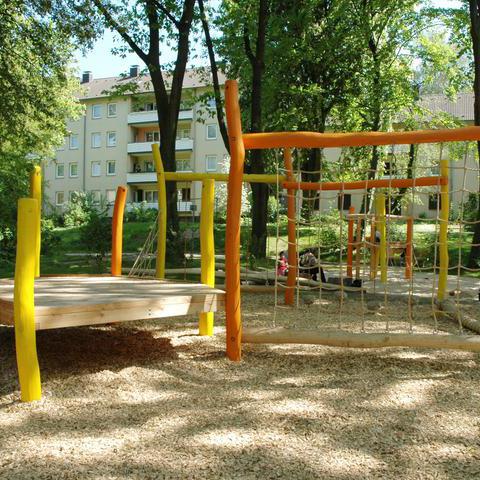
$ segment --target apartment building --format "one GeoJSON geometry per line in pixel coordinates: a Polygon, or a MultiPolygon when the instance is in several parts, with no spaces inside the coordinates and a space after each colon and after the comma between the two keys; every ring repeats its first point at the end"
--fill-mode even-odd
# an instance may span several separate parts
{"type": "MultiPolygon", "coordinates": [[[[149,207],[157,207],[156,177],[151,147],[153,142],[159,142],[159,131],[156,106],[149,77],[140,75],[138,66],[131,66],[129,77],[93,78],[91,72],[84,72],[81,79],[82,93],[80,99],[85,106],[85,114],[77,120],[66,122],[70,133],[52,161],[44,165],[45,193],[47,204],[52,208],[62,209],[76,191],[91,192],[97,202],[104,200],[112,204],[115,198],[116,189],[120,184],[128,187],[127,208],[133,204],[143,202],[149,207]],[[113,96],[110,92],[116,87],[131,81],[137,82],[138,93],[113,96]]],[[[227,152],[223,143],[215,113],[215,104],[213,100],[206,105],[197,98],[211,90],[207,80],[194,69],[186,72],[177,132],[176,149],[177,171],[216,172],[225,162],[227,152]]],[[[201,185],[197,182],[177,184],[179,195],[178,210],[186,215],[200,210],[201,185]]]]}
{"type": "MultiPolygon", "coordinates": [[[[68,122],[69,135],[53,160],[44,166],[46,200],[52,208],[62,209],[75,191],[89,191],[99,203],[103,198],[110,204],[114,203],[116,189],[120,184],[128,187],[127,208],[143,201],[147,207],[157,208],[156,177],[151,149],[152,143],[159,141],[157,111],[149,77],[139,75],[139,66],[132,66],[129,77],[118,77],[94,79],[89,71],[82,75],[83,92],[81,98],[86,108],[85,115],[77,120],[68,122]],[[108,92],[115,87],[133,81],[137,83],[139,93],[111,96],[108,92]]],[[[186,72],[177,132],[176,151],[177,172],[211,172],[226,171],[228,156],[220,134],[213,100],[207,105],[197,99],[211,89],[208,78],[194,70],[186,72]]],[[[466,156],[450,157],[450,186],[452,209],[468,199],[468,191],[479,192],[478,162],[473,148],[466,156]]],[[[463,93],[454,102],[441,95],[426,96],[421,103],[434,113],[443,112],[462,121],[466,125],[473,124],[473,93],[463,93]]],[[[440,200],[434,188],[423,188],[407,198],[402,213],[417,217],[436,218],[440,200]]],[[[341,196],[338,191],[323,192],[319,206],[323,213],[337,208],[347,211],[351,205],[359,212],[365,191],[346,191],[341,196]]],[[[185,215],[197,215],[200,211],[201,182],[178,183],[178,211],[185,215]]],[[[440,156],[439,146],[419,147],[416,176],[437,175],[440,156]]],[[[405,173],[398,166],[405,163],[409,145],[392,147],[386,153],[387,160],[384,164],[383,178],[405,177],[405,173]]],[[[342,152],[338,149],[325,149],[326,160],[337,164],[342,152]]],[[[448,150],[443,148],[442,157],[448,158],[448,150]]],[[[221,76],[222,86],[225,79],[221,76]]]]}

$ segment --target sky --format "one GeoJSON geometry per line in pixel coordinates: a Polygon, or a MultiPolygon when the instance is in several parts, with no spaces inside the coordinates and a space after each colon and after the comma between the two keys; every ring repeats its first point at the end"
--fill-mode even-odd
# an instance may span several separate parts
{"type": "MultiPolygon", "coordinates": [[[[94,78],[101,78],[115,76],[127,72],[131,65],[140,65],[142,69],[144,66],[136,54],[129,54],[124,58],[112,54],[111,50],[115,43],[115,36],[111,31],[106,30],[103,37],[96,42],[92,50],[88,52],[85,56],[78,50],[75,55],[75,63],[80,73],[88,70],[92,72],[94,78]]],[[[455,0],[432,0],[433,6],[446,8],[451,7],[458,7],[462,2],[455,0]]],[[[167,62],[174,60],[175,56],[175,52],[164,53],[164,60],[167,62]]]]}

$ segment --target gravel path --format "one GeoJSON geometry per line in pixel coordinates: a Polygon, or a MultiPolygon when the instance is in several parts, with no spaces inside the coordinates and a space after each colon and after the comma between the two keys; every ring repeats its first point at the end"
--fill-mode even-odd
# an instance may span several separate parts
{"type": "MultiPolygon", "coordinates": [[[[245,346],[243,362],[236,364],[224,359],[224,316],[218,313],[214,339],[197,337],[195,318],[38,332],[38,343],[44,394],[42,401],[26,405],[18,402],[13,330],[0,326],[0,479],[364,479],[480,479],[480,355],[464,352],[425,351],[397,348],[386,350],[349,350],[315,346],[245,346]]],[[[338,295],[321,299],[304,298],[299,310],[279,308],[275,324],[300,327],[333,326],[337,320],[338,295]]],[[[343,302],[343,320],[356,328],[363,317],[368,329],[383,326],[388,315],[392,328],[405,329],[407,322],[394,313],[407,310],[401,302],[387,309],[371,298],[364,312],[358,312],[358,298],[351,294],[343,302]]],[[[273,295],[244,295],[244,323],[254,326],[272,325],[273,295]]],[[[431,305],[415,305],[415,323],[421,331],[432,329],[431,305]]],[[[437,328],[454,332],[455,326],[439,318],[437,328]]],[[[478,304],[471,304],[472,314],[478,313],[478,304]]]]}

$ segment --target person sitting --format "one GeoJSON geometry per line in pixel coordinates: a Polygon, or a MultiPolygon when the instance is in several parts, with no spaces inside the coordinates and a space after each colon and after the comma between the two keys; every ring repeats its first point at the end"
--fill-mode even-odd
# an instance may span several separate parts
{"type": "Polygon", "coordinates": [[[277,275],[280,276],[284,276],[288,275],[288,261],[284,251],[279,252],[279,258],[277,262],[277,275]]]}
{"type": "Polygon", "coordinates": [[[323,269],[319,264],[317,259],[311,250],[307,249],[307,250],[300,254],[299,265],[299,271],[300,275],[305,277],[314,281],[318,281],[318,277],[320,274],[321,282],[326,284],[326,278],[323,269]]]}

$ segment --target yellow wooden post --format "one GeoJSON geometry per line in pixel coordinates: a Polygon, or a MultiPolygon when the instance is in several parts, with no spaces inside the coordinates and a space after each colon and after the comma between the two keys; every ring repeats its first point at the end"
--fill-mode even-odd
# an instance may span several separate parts
{"type": "Polygon", "coordinates": [[[32,231],[36,237],[38,212],[38,200],[29,198],[23,198],[18,201],[17,236],[17,244],[14,289],[14,314],[15,336],[17,363],[21,393],[21,400],[27,402],[41,399],[41,384],[39,367],[36,348],[35,321],[34,314],[34,285],[36,261],[36,239],[32,240],[32,231]]]}
{"type": "Polygon", "coordinates": [[[449,165],[448,160],[442,159],[440,161],[440,169],[441,177],[448,180],[440,186],[440,197],[439,240],[439,274],[437,296],[438,300],[443,300],[444,298],[447,287],[448,269],[449,265],[448,244],[448,231],[449,209],[449,187],[448,183],[449,175],[449,165]]]}
{"type": "Polygon", "coordinates": [[[376,228],[379,232],[380,236],[379,255],[380,265],[381,278],[381,282],[385,283],[387,280],[387,250],[386,227],[386,219],[385,198],[385,194],[381,193],[377,193],[375,197],[376,224],[376,228]]]}
{"type": "Polygon", "coordinates": [[[165,174],[158,143],[153,143],[152,148],[157,176],[158,206],[159,211],[158,220],[157,254],[156,261],[156,278],[161,279],[165,278],[166,239],[167,221],[167,204],[166,193],[165,174]]]}
{"type": "MultiPolygon", "coordinates": [[[[211,287],[215,287],[215,260],[214,237],[214,196],[215,184],[214,180],[210,179],[202,181],[202,194],[201,207],[200,230],[201,264],[201,282],[211,287]]],[[[213,336],[214,315],[213,312],[200,313],[199,326],[199,335],[213,336]]]]}
{"type": "Polygon", "coordinates": [[[30,175],[30,197],[37,200],[37,214],[35,222],[36,241],[35,246],[35,277],[40,277],[40,264],[41,242],[41,208],[42,202],[41,183],[42,179],[40,166],[35,166],[33,170],[30,175]]]}

